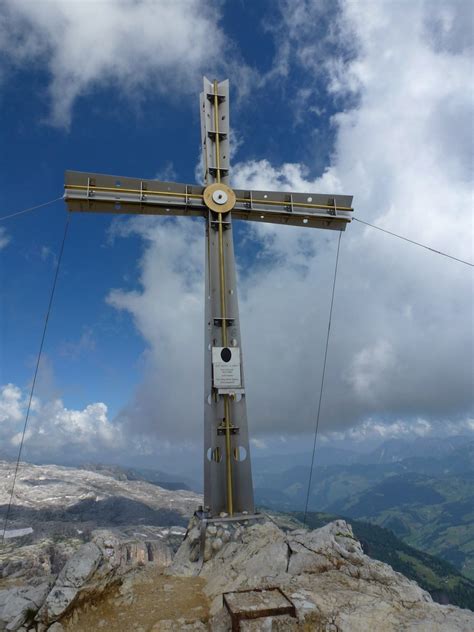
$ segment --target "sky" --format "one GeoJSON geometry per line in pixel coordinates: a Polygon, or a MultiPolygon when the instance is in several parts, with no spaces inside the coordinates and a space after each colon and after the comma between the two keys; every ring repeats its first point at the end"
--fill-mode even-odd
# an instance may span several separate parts
{"type": "MultiPolygon", "coordinates": [[[[473,118],[473,10],[470,2],[453,1],[172,0],[4,0],[0,5],[0,455],[11,456],[18,450],[44,321],[67,215],[63,200],[7,220],[1,216],[62,197],[65,169],[192,183],[200,181],[199,95],[203,76],[231,80],[232,180],[233,187],[354,195],[354,216],[460,258],[473,262],[472,218],[473,118]]],[[[23,454],[24,460],[69,463],[99,461],[177,469],[201,460],[203,419],[204,225],[201,219],[87,215],[72,215],[35,390],[23,454]]],[[[320,423],[320,441],[361,446],[385,438],[462,434],[474,436],[472,268],[354,222],[343,232],[320,423]]],[[[332,231],[235,221],[235,240],[249,424],[253,456],[308,451],[314,433],[338,234],[332,231]]]]}

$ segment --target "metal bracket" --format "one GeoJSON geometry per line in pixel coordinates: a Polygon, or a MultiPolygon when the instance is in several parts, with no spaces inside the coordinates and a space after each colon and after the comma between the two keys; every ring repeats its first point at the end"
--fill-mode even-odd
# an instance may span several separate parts
{"type": "Polygon", "coordinates": [[[208,171],[213,177],[217,177],[217,172],[219,171],[221,178],[225,177],[228,175],[229,171],[228,169],[222,168],[217,169],[216,167],[209,167],[208,171]]]}
{"type": "MultiPolygon", "coordinates": [[[[206,95],[207,99],[213,103],[216,95],[213,93],[208,93],[207,91],[206,95]]],[[[225,101],[225,96],[221,95],[218,94],[217,97],[219,103],[225,101]]]]}
{"type": "MultiPolygon", "coordinates": [[[[217,427],[217,435],[221,436],[226,435],[227,430],[225,426],[221,425],[217,427]]],[[[233,435],[239,434],[240,430],[240,428],[235,426],[231,426],[229,429],[230,434],[233,435]]]]}
{"type": "Polygon", "coordinates": [[[333,198],[332,201],[333,206],[334,204],[334,209],[332,208],[328,209],[327,213],[333,216],[336,216],[337,213],[336,198],[333,198]]]}
{"type": "MultiPolygon", "coordinates": [[[[210,220],[210,224],[214,230],[218,230],[218,227],[220,223],[218,220],[210,220]]],[[[232,227],[232,223],[229,221],[222,221],[223,229],[226,230],[230,229],[232,227]]]]}
{"type": "Polygon", "coordinates": [[[140,181],[140,208],[143,209],[143,202],[146,200],[146,196],[144,192],[147,189],[144,186],[144,185],[143,181],[140,181]]]}
{"type": "Polygon", "coordinates": [[[95,184],[95,179],[88,177],[87,180],[87,192],[88,208],[91,208],[91,198],[93,197],[94,193],[91,189],[95,184]]]}
{"type": "Polygon", "coordinates": [[[227,326],[233,326],[234,322],[235,322],[235,318],[226,318],[224,319],[220,317],[214,317],[213,322],[214,320],[214,326],[218,327],[222,327],[222,322],[225,320],[227,326]]]}
{"type": "MultiPolygon", "coordinates": [[[[213,130],[208,130],[208,136],[211,140],[215,141],[216,136],[216,132],[213,130]]],[[[223,140],[227,138],[227,133],[221,132],[218,133],[219,139],[219,140],[223,140]]]]}
{"type": "Polygon", "coordinates": [[[249,210],[253,210],[253,196],[252,191],[249,191],[249,201],[245,203],[246,206],[249,210]]]}
{"type": "Polygon", "coordinates": [[[217,390],[217,394],[220,395],[241,395],[241,396],[245,395],[245,389],[243,388],[218,388],[217,390]]]}
{"type": "Polygon", "coordinates": [[[186,185],[185,190],[185,210],[187,210],[189,202],[189,185],[186,185]]]}

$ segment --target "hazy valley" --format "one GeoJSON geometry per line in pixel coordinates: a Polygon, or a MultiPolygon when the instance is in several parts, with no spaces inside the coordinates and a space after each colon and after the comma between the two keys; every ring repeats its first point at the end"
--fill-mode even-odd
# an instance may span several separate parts
{"type": "MultiPolygon", "coordinates": [[[[454,437],[449,440],[420,438],[409,442],[397,440],[387,441],[371,453],[361,455],[354,452],[321,448],[317,451],[309,507],[327,513],[370,522],[389,529],[405,542],[421,550],[440,557],[453,565],[466,576],[474,580],[474,441],[464,437],[454,437]]],[[[254,473],[257,499],[260,505],[279,511],[301,511],[304,506],[309,473],[308,454],[293,458],[294,465],[278,456],[263,460],[255,459],[254,473]]]]}

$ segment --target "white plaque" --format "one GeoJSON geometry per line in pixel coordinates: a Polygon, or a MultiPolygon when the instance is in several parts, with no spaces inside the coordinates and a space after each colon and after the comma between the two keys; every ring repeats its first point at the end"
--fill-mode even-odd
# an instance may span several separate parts
{"type": "Polygon", "coordinates": [[[235,347],[212,347],[213,385],[217,388],[241,388],[240,348],[235,347]]]}

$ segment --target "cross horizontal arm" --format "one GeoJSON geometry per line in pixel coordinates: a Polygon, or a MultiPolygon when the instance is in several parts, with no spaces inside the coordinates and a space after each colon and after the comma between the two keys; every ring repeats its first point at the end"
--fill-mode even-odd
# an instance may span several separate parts
{"type": "MultiPolygon", "coordinates": [[[[65,177],[65,200],[70,212],[119,213],[184,216],[208,216],[209,210],[204,201],[205,187],[171,182],[164,182],[106,175],[67,171],[65,177]]],[[[352,196],[309,193],[297,193],[243,190],[234,190],[236,202],[231,215],[236,219],[341,230],[351,221],[352,203],[352,196]]]]}

